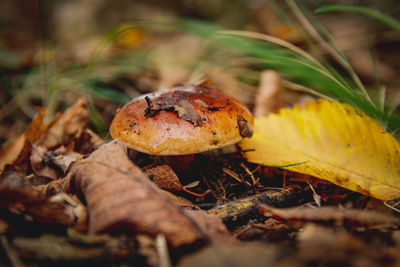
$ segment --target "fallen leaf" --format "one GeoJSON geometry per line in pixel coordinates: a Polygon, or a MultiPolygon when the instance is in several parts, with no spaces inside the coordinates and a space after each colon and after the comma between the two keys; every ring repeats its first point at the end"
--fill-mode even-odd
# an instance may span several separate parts
{"type": "Polygon", "coordinates": [[[38,108],[40,112],[36,115],[28,126],[25,132],[20,135],[4,148],[0,152],[0,172],[4,169],[6,165],[12,165],[27,161],[29,157],[31,149],[30,144],[37,141],[43,133],[47,130],[47,126],[43,122],[45,114],[45,110],[41,108],[38,108]]]}
{"type": "Polygon", "coordinates": [[[23,149],[24,145],[25,147],[26,138],[25,134],[21,134],[3,149],[0,152],[0,171],[2,171],[7,164],[11,164],[16,161],[18,157],[23,149]]]}
{"type": "Polygon", "coordinates": [[[18,214],[23,214],[27,220],[42,223],[55,224],[63,226],[74,226],[77,222],[77,218],[71,213],[66,211],[70,205],[64,202],[51,201],[51,198],[40,192],[28,186],[22,187],[12,188],[5,186],[0,186],[0,207],[8,209],[11,213],[18,214]]]}
{"type": "Polygon", "coordinates": [[[49,200],[50,203],[60,203],[64,205],[65,205],[64,212],[66,214],[73,218],[76,223],[74,226],[74,229],[83,232],[87,232],[87,209],[82,203],[75,195],[71,195],[61,192],[50,197],[49,200]]]}
{"type": "Polygon", "coordinates": [[[68,149],[64,146],[57,148],[54,152],[56,155],[52,158],[52,162],[57,166],[63,171],[63,174],[66,174],[69,169],[70,169],[72,164],[79,159],[83,157],[83,155],[81,154],[68,149]]]}
{"type": "Polygon", "coordinates": [[[204,243],[206,239],[196,224],[166,197],[162,193],[137,166],[132,163],[127,156],[127,147],[119,138],[102,146],[88,157],[75,164],[69,174],[69,182],[64,186],[67,191],[76,189],[84,194],[89,212],[89,233],[95,233],[115,229],[121,227],[126,227],[136,233],[145,233],[154,236],[160,233],[165,235],[169,243],[175,248],[184,245],[198,245],[204,243]]]}
{"type": "MultiPolygon", "coordinates": [[[[14,169],[19,169],[19,165],[24,165],[24,169],[29,169],[25,165],[29,164],[28,160],[31,155],[32,143],[36,148],[40,148],[43,153],[47,152],[49,148],[68,143],[72,141],[73,137],[83,130],[87,123],[87,102],[83,99],[79,99],[75,104],[66,110],[64,114],[57,114],[53,120],[47,124],[43,122],[46,112],[44,108],[38,107],[40,113],[34,117],[32,121],[28,126],[26,131],[18,137],[6,147],[0,151],[0,172],[8,165],[13,165],[14,169]]],[[[47,169],[46,172],[49,177],[55,176],[54,172],[47,169]]],[[[100,144],[99,140],[93,137],[93,144],[100,144]]],[[[40,161],[40,160],[37,154],[35,159],[40,161]]],[[[85,131],[93,136],[95,135],[89,132],[85,131]]]]}
{"type": "Polygon", "coordinates": [[[210,214],[203,210],[184,210],[185,214],[192,218],[200,228],[205,235],[213,242],[220,242],[226,244],[235,243],[235,239],[232,235],[227,229],[221,218],[218,215],[210,214]]]}
{"type": "Polygon", "coordinates": [[[400,219],[391,215],[370,210],[350,209],[341,209],[334,207],[311,208],[307,207],[301,207],[281,209],[274,208],[261,204],[259,207],[259,212],[263,213],[265,216],[279,218],[284,220],[301,221],[308,221],[341,224],[346,223],[347,225],[358,226],[381,226],[385,227],[390,226],[395,226],[400,223],[400,219]]]}
{"type": "Polygon", "coordinates": [[[42,147],[48,149],[62,144],[66,144],[72,141],[73,137],[86,126],[87,122],[87,103],[85,99],[81,98],[76,101],[76,103],[65,111],[44,133],[34,144],[37,146],[42,147]]]}
{"type": "Polygon", "coordinates": [[[280,266],[309,266],[318,263],[318,265],[329,266],[383,266],[388,265],[397,266],[399,263],[399,249],[389,245],[391,242],[384,231],[374,231],[374,234],[370,233],[362,235],[356,234],[332,227],[326,227],[312,223],[307,223],[297,235],[297,251],[288,255],[284,259],[280,266]]]}
{"type": "Polygon", "coordinates": [[[0,178],[0,186],[6,187],[12,189],[20,187],[26,186],[25,175],[21,174],[23,173],[12,171],[8,171],[10,172],[5,172],[1,173],[0,178]]]}
{"type": "Polygon", "coordinates": [[[64,176],[71,166],[75,161],[83,156],[82,154],[69,150],[65,146],[61,146],[55,150],[47,152],[43,147],[39,147],[33,146],[33,148],[30,159],[32,169],[36,175],[41,176],[47,177],[53,179],[57,179],[64,176]]]}
{"type": "Polygon", "coordinates": [[[169,165],[159,165],[157,166],[145,168],[145,172],[154,183],[159,187],[165,190],[172,191],[181,191],[183,190],[183,186],[180,182],[178,177],[169,165]]]}
{"type": "Polygon", "coordinates": [[[240,228],[235,229],[235,237],[242,241],[261,240],[280,241],[284,240],[288,238],[288,234],[292,231],[288,225],[281,221],[276,220],[272,218],[269,218],[263,223],[252,222],[240,228]]]}
{"type": "Polygon", "coordinates": [[[164,190],[161,191],[176,205],[184,209],[189,209],[196,210],[201,209],[187,199],[183,197],[178,196],[168,191],[164,190]]]}
{"type": "Polygon", "coordinates": [[[46,194],[47,195],[54,195],[62,192],[62,189],[66,181],[66,178],[64,178],[60,179],[54,180],[45,185],[42,185],[43,190],[46,194]]]}
{"type": "Polygon", "coordinates": [[[54,165],[52,161],[52,159],[56,154],[52,151],[47,153],[43,148],[39,147],[33,147],[30,158],[31,166],[33,171],[36,175],[41,176],[47,177],[51,179],[56,179],[62,175],[61,170],[55,166],[54,165]]]}
{"type": "Polygon", "coordinates": [[[207,247],[194,253],[185,255],[181,261],[176,265],[179,267],[191,267],[214,266],[222,267],[241,266],[251,267],[268,266],[279,266],[277,261],[280,254],[279,247],[270,244],[242,242],[235,245],[229,244],[217,243],[207,247]]]}
{"type": "Polygon", "coordinates": [[[251,139],[244,139],[239,146],[246,151],[245,155],[250,162],[268,165],[283,165],[301,163],[294,166],[283,167],[292,171],[308,174],[329,181],[345,188],[383,200],[388,200],[400,197],[400,180],[398,175],[400,171],[400,146],[394,137],[383,129],[375,120],[354,109],[348,105],[320,99],[318,103],[308,102],[305,107],[296,106],[292,109],[281,109],[279,114],[272,114],[266,117],[258,117],[255,121],[255,133],[251,139]]]}
{"type": "MultiPolygon", "coordinates": [[[[24,181],[31,186],[32,186],[36,189],[40,186],[46,185],[53,180],[47,177],[41,176],[37,176],[33,174],[27,175],[29,176],[24,177],[24,181]]],[[[43,191],[41,190],[40,190],[38,191],[43,191]]]]}
{"type": "Polygon", "coordinates": [[[137,245],[135,240],[122,237],[116,238],[109,236],[100,236],[90,235],[86,238],[82,237],[78,239],[75,237],[68,237],[52,235],[47,234],[37,238],[33,237],[17,237],[12,240],[11,245],[25,258],[30,258],[42,260],[51,260],[55,265],[55,261],[59,262],[61,261],[65,263],[70,261],[68,265],[73,265],[73,262],[77,262],[89,265],[91,265],[101,259],[103,264],[105,260],[111,260],[127,258],[134,259],[139,256],[137,250],[137,245]],[[96,240],[96,242],[91,242],[91,240],[96,240]],[[89,264],[89,260],[94,262],[89,264]]]}
{"type": "Polygon", "coordinates": [[[253,112],[254,116],[263,116],[268,114],[272,112],[276,112],[279,108],[283,106],[283,103],[279,96],[280,88],[280,78],[279,74],[275,71],[271,70],[266,70],[261,73],[260,82],[255,98],[254,108],[253,112]]]}
{"type": "Polygon", "coordinates": [[[176,192],[183,191],[190,194],[201,197],[207,194],[210,191],[206,191],[203,193],[198,193],[188,190],[188,188],[193,188],[199,185],[199,181],[196,181],[184,186],[181,183],[177,175],[169,165],[157,165],[159,166],[154,166],[146,168],[145,172],[153,181],[157,185],[161,188],[169,191],[176,192]]]}
{"type": "Polygon", "coordinates": [[[91,130],[87,128],[82,129],[84,130],[79,130],[77,134],[75,135],[73,141],[68,145],[74,148],[71,150],[81,154],[89,154],[96,150],[97,149],[106,142],[99,136],[91,130]]]}

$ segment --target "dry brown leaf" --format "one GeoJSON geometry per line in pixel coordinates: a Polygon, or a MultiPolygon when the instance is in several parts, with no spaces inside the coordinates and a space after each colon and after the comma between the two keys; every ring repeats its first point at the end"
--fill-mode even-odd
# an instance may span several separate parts
{"type": "Polygon", "coordinates": [[[145,173],[150,177],[157,186],[165,190],[172,191],[181,191],[183,190],[183,186],[180,182],[178,177],[169,165],[161,165],[152,167],[145,169],[145,173]]]}
{"type": "MultiPolygon", "coordinates": [[[[23,134],[18,137],[6,147],[0,151],[0,172],[4,169],[6,165],[15,165],[13,169],[27,169],[27,161],[31,154],[31,143],[37,148],[41,148],[41,151],[46,151],[50,148],[59,145],[69,143],[73,137],[83,130],[87,123],[87,102],[83,99],[79,99],[75,104],[68,109],[63,115],[57,114],[53,120],[49,124],[44,124],[43,120],[46,113],[44,109],[39,107],[40,113],[36,115],[23,134]],[[23,165],[23,167],[16,166],[18,165],[23,165]]],[[[96,137],[95,135],[89,131],[84,131],[92,136],[93,145],[98,145],[101,139],[96,137]]]]}
{"type": "Polygon", "coordinates": [[[33,171],[36,175],[41,176],[47,177],[51,179],[57,179],[62,174],[60,168],[59,170],[56,166],[52,165],[52,158],[55,154],[54,152],[46,153],[46,152],[43,148],[34,146],[32,150],[30,158],[31,166],[33,171]]]}
{"type": "Polygon", "coordinates": [[[0,172],[4,169],[6,165],[11,165],[22,162],[26,161],[29,156],[31,148],[30,143],[37,141],[42,134],[47,130],[47,126],[43,124],[43,120],[45,115],[45,110],[40,108],[39,109],[40,113],[35,116],[32,121],[28,126],[26,131],[15,139],[8,145],[0,151],[0,172]]]}
{"type": "Polygon", "coordinates": [[[2,171],[7,164],[11,164],[16,161],[18,157],[23,149],[25,145],[26,139],[25,134],[21,134],[3,149],[0,152],[0,171],[2,171]]]}
{"type": "Polygon", "coordinates": [[[6,171],[8,172],[3,172],[0,176],[0,186],[6,187],[12,189],[26,186],[25,174],[24,176],[22,173],[14,171],[6,171]]]}
{"type": "MultiPolygon", "coordinates": [[[[195,188],[199,183],[199,181],[195,181],[187,185],[183,186],[180,181],[178,177],[170,165],[160,165],[156,166],[152,166],[145,169],[145,173],[151,178],[156,185],[165,190],[176,192],[182,191],[196,196],[201,197],[209,193],[209,190],[202,193],[197,193],[189,190],[189,188],[195,188]]],[[[182,157],[180,164],[185,165],[184,159],[182,157]]],[[[176,158],[171,160],[178,160],[176,158]]]]}
{"type": "Polygon", "coordinates": [[[236,245],[219,243],[207,247],[194,253],[185,255],[185,257],[176,265],[179,267],[192,267],[215,266],[221,267],[244,266],[248,267],[271,266],[277,266],[277,260],[280,253],[279,252],[278,247],[261,243],[244,243],[244,242],[236,245]]]}
{"type": "Polygon", "coordinates": [[[289,221],[308,221],[339,224],[345,223],[346,225],[357,226],[364,226],[375,227],[380,226],[384,227],[389,226],[395,226],[400,224],[400,219],[388,214],[378,212],[370,210],[350,209],[341,209],[334,207],[311,208],[307,207],[295,208],[279,209],[264,205],[260,205],[259,211],[265,215],[265,216],[278,218],[289,221]]]}
{"type": "Polygon", "coordinates": [[[320,263],[317,265],[332,266],[385,266],[389,261],[391,266],[397,266],[399,263],[398,250],[392,247],[388,249],[387,244],[383,245],[382,240],[385,233],[375,234],[380,236],[380,238],[369,236],[367,241],[352,234],[346,231],[340,230],[330,227],[326,227],[312,223],[307,223],[298,234],[297,238],[298,242],[297,246],[298,250],[284,259],[281,266],[292,266],[297,263],[300,266],[309,266],[313,263],[320,263]]]}
{"type": "Polygon", "coordinates": [[[32,169],[36,175],[41,176],[47,177],[53,179],[57,179],[64,176],[71,166],[75,161],[83,156],[79,153],[69,150],[64,146],[59,147],[54,151],[46,152],[45,148],[33,146],[33,148],[30,159],[32,169]]]}
{"type": "Polygon", "coordinates": [[[199,207],[195,205],[187,199],[176,195],[168,191],[164,190],[161,191],[176,205],[184,209],[191,209],[196,210],[200,209],[199,207]]]}
{"type": "Polygon", "coordinates": [[[137,233],[145,233],[155,236],[160,233],[164,234],[172,247],[179,247],[183,245],[204,243],[206,239],[195,223],[176,206],[162,194],[143,172],[128,159],[126,146],[119,138],[102,146],[87,158],[74,164],[69,176],[70,181],[66,186],[66,190],[75,188],[84,194],[89,211],[89,232],[93,233],[105,231],[117,228],[121,226],[126,227],[137,233]]]}
{"type": "Polygon", "coordinates": [[[68,149],[64,146],[60,147],[54,151],[55,155],[52,159],[52,162],[62,170],[64,174],[70,169],[72,164],[83,156],[82,154],[73,151],[68,149]]]}
{"type": "Polygon", "coordinates": [[[75,135],[85,127],[87,123],[87,103],[85,99],[79,98],[76,103],[65,111],[63,115],[52,124],[46,131],[43,135],[41,135],[37,142],[34,142],[36,146],[42,147],[47,149],[58,145],[65,144],[69,143],[75,135]]]}
{"type": "Polygon", "coordinates": [[[236,241],[229,231],[227,229],[225,225],[222,221],[222,218],[214,214],[210,214],[203,210],[185,210],[184,212],[193,219],[200,228],[205,235],[213,242],[218,242],[226,244],[233,243],[236,241]]]}
{"type": "Polygon", "coordinates": [[[44,188],[43,190],[46,194],[47,195],[54,195],[62,192],[62,189],[66,181],[66,178],[64,178],[60,179],[54,180],[48,183],[48,184],[42,187],[44,188]]]}
{"type": "Polygon", "coordinates": [[[99,136],[91,130],[87,128],[83,128],[85,129],[79,131],[75,136],[73,140],[69,146],[73,147],[73,151],[83,154],[89,154],[96,150],[97,149],[106,142],[99,136]]]}
{"type": "Polygon", "coordinates": [[[66,212],[69,205],[64,202],[59,202],[53,201],[42,193],[30,187],[20,187],[12,188],[5,186],[0,186],[0,207],[7,208],[10,212],[18,214],[24,214],[24,216],[30,220],[40,222],[60,225],[63,226],[73,226],[77,224],[77,219],[73,214],[66,212]]]}
{"type": "Polygon", "coordinates": [[[269,113],[278,111],[283,105],[282,101],[279,97],[280,82],[280,78],[279,74],[275,71],[271,70],[266,70],[261,73],[260,82],[255,100],[254,113],[253,111],[254,116],[264,116],[269,114],[269,113]]]}

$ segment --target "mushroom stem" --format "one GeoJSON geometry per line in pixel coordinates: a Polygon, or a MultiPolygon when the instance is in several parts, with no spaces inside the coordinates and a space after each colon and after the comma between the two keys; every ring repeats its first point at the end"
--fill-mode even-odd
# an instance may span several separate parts
{"type": "Polygon", "coordinates": [[[181,155],[167,156],[166,158],[168,163],[175,173],[180,173],[185,172],[192,166],[195,157],[194,154],[190,154],[188,155],[181,155]]]}

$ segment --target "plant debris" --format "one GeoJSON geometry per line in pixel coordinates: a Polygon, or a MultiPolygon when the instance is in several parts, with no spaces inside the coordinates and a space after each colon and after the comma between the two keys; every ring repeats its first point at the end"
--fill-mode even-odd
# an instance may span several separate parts
{"type": "Polygon", "coordinates": [[[176,206],[165,197],[162,193],[148,178],[142,171],[129,160],[126,154],[126,147],[121,140],[117,139],[102,146],[88,157],[74,165],[69,175],[69,180],[65,188],[67,192],[82,192],[89,208],[89,233],[96,233],[108,230],[115,230],[122,227],[132,231],[149,234],[155,236],[160,233],[164,234],[171,245],[176,248],[180,246],[191,244],[203,244],[207,240],[195,223],[189,218],[176,206]]]}
{"type": "Polygon", "coordinates": [[[253,134],[253,132],[248,123],[241,115],[237,115],[237,127],[239,131],[241,137],[242,136],[244,139],[245,137],[250,138],[253,134]]]}
{"type": "Polygon", "coordinates": [[[273,208],[265,205],[260,205],[259,210],[264,216],[278,218],[287,221],[308,221],[324,223],[344,224],[350,226],[386,227],[390,226],[394,227],[400,223],[400,219],[394,216],[373,211],[360,210],[354,209],[340,209],[333,207],[310,208],[305,207],[282,209],[273,208]]]}
{"type": "Polygon", "coordinates": [[[258,218],[258,213],[259,205],[263,203],[266,204],[272,205],[275,207],[288,207],[298,205],[302,196],[300,192],[300,188],[296,186],[290,186],[279,190],[269,190],[260,194],[230,202],[220,205],[212,209],[208,210],[209,213],[218,215],[223,220],[226,225],[230,226],[234,225],[235,227],[242,225],[246,223],[250,220],[258,218]]]}
{"type": "Polygon", "coordinates": [[[149,117],[153,117],[161,111],[174,111],[177,113],[178,117],[191,123],[195,126],[202,126],[202,119],[197,113],[193,106],[188,100],[183,97],[187,95],[183,92],[179,91],[175,91],[171,97],[165,94],[160,95],[156,102],[151,100],[147,95],[145,98],[148,106],[145,110],[145,116],[149,117]]]}

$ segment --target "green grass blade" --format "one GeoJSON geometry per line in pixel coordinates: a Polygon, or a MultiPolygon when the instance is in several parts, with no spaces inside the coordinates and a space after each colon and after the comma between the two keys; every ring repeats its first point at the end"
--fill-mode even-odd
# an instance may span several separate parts
{"type": "Polygon", "coordinates": [[[379,11],[371,8],[359,6],[351,5],[325,5],[320,7],[315,10],[315,14],[320,14],[328,12],[345,11],[355,12],[375,19],[388,26],[400,33],[400,21],[392,17],[382,13],[379,11]]]}

